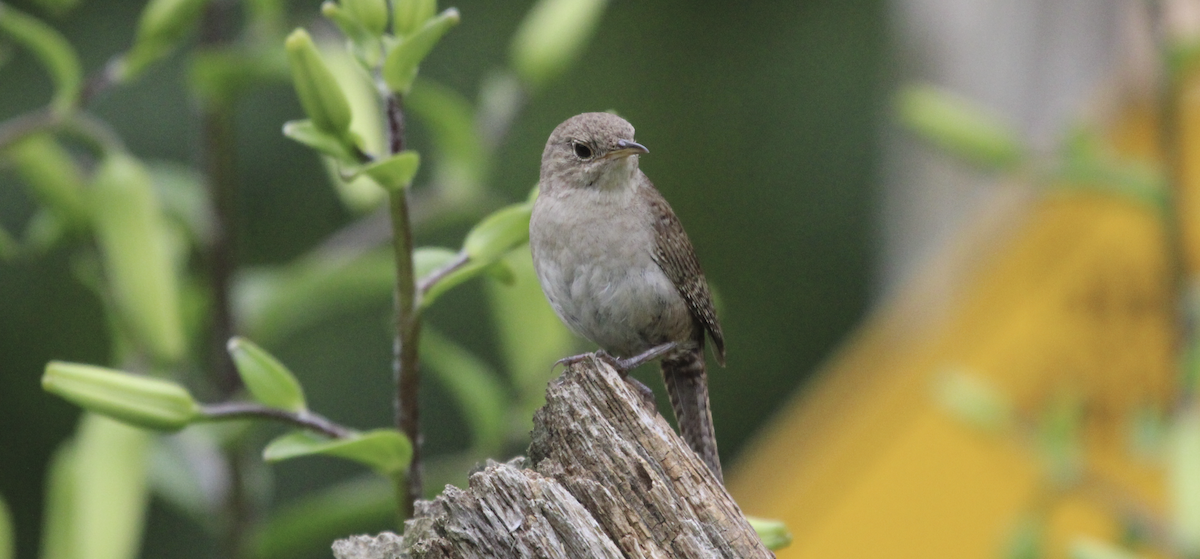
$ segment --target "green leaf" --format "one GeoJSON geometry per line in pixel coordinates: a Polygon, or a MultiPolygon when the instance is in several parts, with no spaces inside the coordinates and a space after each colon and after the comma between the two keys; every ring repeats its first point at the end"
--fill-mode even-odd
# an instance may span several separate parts
{"type": "Polygon", "coordinates": [[[122,152],[113,152],[103,160],[92,181],[88,194],[93,224],[104,261],[106,274],[116,306],[137,340],[141,342],[158,358],[171,362],[181,359],[186,349],[180,310],[179,289],[170,241],[172,237],[156,198],[150,176],[137,160],[122,152]]]}
{"type": "Polygon", "coordinates": [[[55,93],[50,105],[51,109],[59,115],[65,114],[77,104],[82,88],[82,70],[74,49],[64,37],[52,28],[38,20],[15,9],[4,3],[0,3],[0,32],[30,50],[46,68],[54,81],[55,93]]]}
{"type": "Polygon", "coordinates": [[[538,88],[559,75],[579,57],[590,38],[607,4],[607,0],[539,0],[526,16],[513,38],[510,48],[510,59],[513,67],[529,87],[538,88]]]}
{"type": "Polygon", "coordinates": [[[999,171],[1013,170],[1024,162],[1028,151],[1015,131],[998,117],[970,101],[930,85],[915,85],[903,88],[896,97],[898,117],[901,123],[922,137],[948,152],[982,168],[999,171]]]}
{"type": "MultiPolygon", "coordinates": [[[[429,287],[419,305],[422,309],[427,308],[438,298],[447,291],[485,272],[489,267],[498,264],[468,260],[465,264],[461,264],[454,270],[444,275],[429,287]]],[[[420,284],[426,282],[432,274],[439,273],[443,268],[453,265],[461,259],[465,258],[465,254],[438,247],[424,247],[414,251],[414,274],[418,279],[420,284]]]]}
{"type": "Polygon", "coordinates": [[[419,29],[437,12],[437,0],[393,0],[393,25],[396,35],[406,36],[419,29]]]}
{"type": "Polygon", "coordinates": [[[75,445],[74,529],[77,557],[115,559],[135,559],[138,555],[148,498],[146,475],[148,446],[152,436],[145,431],[127,426],[99,416],[88,414],[83,417],[75,445]]]}
{"type": "Polygon", "coordinates": [[[1171,505],[1172,537],[1185,556],[1193,556],[1200,552],[1200,409],[1193,403],[1180,412],[1174,422],[1166,461],[1168,493],[1171,505]]]}
{"type": "Polygon", "coordinates": [[[74,550],[75,540],[74,534],[75,526],[75,486],[76,486],[74,441],[69,440],[59,445],[51,457],[47,469],[41,544],[40,559],[74,559],[79,556],[74,550]]]}
{"type": "Polygon", "coordinates": [[[154,183],[156,197],[160,200],[164,216],[187,232],[189,238],[193,240],[197,247],[208,247],[216,233],[216,225],[214,221],[214,213],[208,193],[205,176],[194,167],[171,161],[156,161],[149,163],[148,169],[154,183]]]}
{"type": "Polygon", "coordinates": [[[488,160],[482,137],[476,127],[476,120],[473,107],[469,101],[455,91],[423,78],[415,83],[404,103],[408,111],[423,122],[431,133],[435,148],[435,158],[434,181],[442,192],[454,201],[466,200],[482,195],[488,160]]]}
{"type": "Polygon", "coordinates": [[[293,78],[294,87],[305,112],[318,129],[336,138],[346,140],[352,115],[350,106],[335,77],[326,65],[310,36],[304,29],[298,28],[289,35],[285,43],[293,78]]]}
{"type": "Polygon", "coordinates": [[[420,160],[419,154],[414,151],[405,151],[361,167],[353,176],[366,175],[370,177],[383,188],[393,192],[401,191],[410,185],[419,168],[420,160]]]}
{"type": "Polygon", "coordinates": [[[15,556],[15,532],[13,526],[12,515],[4,499],[0,495],[0,559],[13,559],[15,556]]]}
{"type": "Polygon", "coordinates": [[[395,267],[390,247],[347,258],[306,258],[281,268],[242,271],[235,277],[234,292],[235,308],[239,310],[238,320],[247,335],[268,346],[275,344],[295,332],[318,323],[327,318],[362,308],[377,307],[390,301],[394,287],[395,267]]]}
{"type": "Polygon", "coordinates": [[[142,11],[134,44],[124,57],[118,77],[119,80],[128,80],[139,74],[151,64],[165,57],[184,37],[194,26],[209,0],[150,0],[142,11]]]}
{"type": "Polygon", "coordinates": [[[283,136],[305,145],[321,153],[341,161],[356,162],[356,159],[349,144],[336,136],[326,133],[317,128],[310,120],[298,120],[285,123],[282,130],[283,136]]]}
{"type": "Polygon", "coordinates": [[[780,520],[757,518],[759,517],[746,516],[745,518],[758,535],[765,546],[772,551],[784,548],[790,545],[792,541],[792,535],[785,524],[780,520]]]}
{"type": "Polygon", "coordinates": [[[234,337],[229,340],[227,348],[246,387],[258,402],[270,407],[297,412],[305,410],[306,405],[302,387],[291,371],[273,356],[248,340],[238,337],[234,337]]]}
{"type": "Polygon", "coordinates": [[[1089,537],[1078,537],[1071,542],[1068,553],[1069,559],[1137,559],[1139,556],[1125,549],[1120,548],[1110,543],[1089,537]]]}
{"type": "Polygon", "coordinates": [[[941,406],[972,426],[994,432],[1008,428],[1011,424],[1013,414],[1010,403],[1004,394],[988,380],[977,374],[960,370],[948,370],[936,377],[934,389],[936,400],[941,406]]]}
{"type": "Polygon", "coordinates": [[[377,429],[341,439],[330,439],[305,431],[294,431],[279,437],[270,442],[262,453],[266,462],[275,462],[303,456],[322,455],[337,457],[361,463],[389,478],[406,471],[412,456],[412,446],[404,435],[393,429],[377,429]]]}
{"type": "Polygon", "coordinates": [[[463,245],[463,250],[473,261],[490,262],[497,260],[513,248],[528,242],[529,236],[529,223],[533,205],[527,202],[507,206],[482,219],[468,234],[463,245]]]}
{"type": "Polygon", "coordinates": [[[460,412],[471,428],[474,449],[481,455],[490,456],[500,451],[504,442],[508,394],[495,371],[483,361],[449,339],[426,327],[421,334],[421,354],[423,364],[428,366],[456,401],[460,412]]]}
{"type": "Polygon", "coordinates": [[[11,161],[17,173],[28,187],[34,198],[51,209],[62,221],[75,225],[86,223],[88,215],[83,195],[84,179],[73,157],[52,135],[45,133],[33,134],[10,146],[4,155],[11,161]]]}
{"type": "Polygon", "coordinates": [[[46,366],[42,381],[43,389],[93,412],[144,428],[171,431],[182,428],[199,415],[200,407],[185,388],[174,382],[130,374],[98,366],[52,361],[46,366]]]}
{"type": "Polygon", "coordinates": [[[425,22],[420,29],[406,37],[389,51],[383,63],[382,74],[386,85],[394,92],[404,95],[408,93],[417,75],[419,65],[445,33],[460,21],[459,11],[451,7],[425,22]]]}
{"type": "Polygon", "coordinates": [[[371,475],[346,481],[311,492],[274,510],[268,518],[252,527],[253,532],[249,537],[249,556],[254,559],[290,559],[328,551],[330,541],[354,533],[375,532],[395,523],[396,499],[391,482],[377,476],[371,475]]]}

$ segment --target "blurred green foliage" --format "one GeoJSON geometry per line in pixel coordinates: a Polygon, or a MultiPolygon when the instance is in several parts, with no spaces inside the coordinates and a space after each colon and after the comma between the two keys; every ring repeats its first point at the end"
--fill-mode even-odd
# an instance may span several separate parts
{"type": "MultiPolygon", "coordinates": [[[[424,340],[432,380],[422,395],[429,469],[460,472],[442,481],[460,481],[471,461],[496,452],[499,458],[522,451],[521,435],[550,375],[549,364],[574,344],[545,306],[524,253],[503,254],[520,240],[486,228],[467,238],[469,224],[505,203],[522,201],[536,180],[541,147],[554,124],[583,110],[617,109],[639,127],[638,138],[656,151],[644,163],[688,226],[710,278],[725,294],[723,321],[731,334],[731,369],[712,374],[714,414],[727,458],[855,320],[865,306],[869,199],[882,38],[880,3],[819,1],[798,5],[612,4],[595,27],[594,42],[562,47],[577,60],[519,62],[558,69],[518,68],[532,93],[523,99],[519,83],[500,69],[526,48],[511,42],[529,6],[456,1],[463,23],[421,65],[421,78],[412,84],[410,143],[429,159],[415,175],[414,197],[437,191],[454,205],[417,227],[418,246],[454,246],[490,262],[483,282],[467,284],[426,312],[437,333],[424,340]],[[495,431],[497,394],[506,402],[501,430],[495,431]]],[[[351,426],[390,424],[389,313],[391,274],[387,254],[309,251],[372,204],[342,205],[315,157],[280,137],[279,126],[303,113],[286,83],[283,59],[213,48],[198,55],[157,49],[166,62],[115,77],[127,82],[96,97],[91,107],[147,165],[160,192],[159,159],[198,166],[195,106],[228,105],[236,135],[238,261],[246,270],[234,279],[243,332],[290,366],[304,385],[310,407],[351,426]]],[[[78,235],[38,256],[26,252],[44,220],[19,159],[0,168],[0,229],[14,232],[22,258],[1,265],[0,344],[5,357],[0,425],[23,438],[0,458],[0,491],[14,507],[20,556],[35,556],[47,475],[70,469],[72,449],[46,468],[55,445],[73,430],[74,409],[36,390],[41,367],[51,358],[93,363],[116,363],[138,339],[110,339],[112,317],[74,276],[95,278],[96,263],[81,257],[78,235]]],[[[256,498],[278,510],[249,537],[256,556],[325,556],[328,540],[280,536],[289,519],[306,518],[298,511],[319,509],[348,530],[369,530],[370,519],[389,514],[354,468],[334,461],[309,461],[249,470],[258,485],[276,489],[256,498]]],[[[46,19],[77,49],[84,70],[95,73],[136,36],[141,3],[83,2],[60,19],[46,19]]],[[[0,120],[37,108],[53,89],[29,52],[21,50],[0,69],[0,120]]],[[[204,209],[180,187],[158,195],[168,225],[186,233],[169,235],[176,258],[188,235],[204,237],[204,209]]],[[[186,433],[155,447],[166,454],[218,459],[221,445],[247,435],[236,429],[197,436],[186,433]]],[[[165,550],[173,557],[201,556],[204,546],[171,547],[169,541],[192,542],[207,527],[168,522],[156,531],[153,519],[146,550],[165,550]]],[[[202,510],[207,504],[168,487],[150,459],[158,519],[165,503],[202,510]]],[[[283,35],[272,1],[249,2],[251,33],[283,35]]],[[[203,292],[186,277],[180,287],[180,314],[204,305],[203,292]]],[[[313,8],[297,6],[285,21],[310,26],[313,8]]],[[[64,482],[51,484],[51,502],[72,498],[64,482]]],[[[68,203],[46,205],[68,225],[73,211],[68,203]]],[[[508,222],[526,204],[518,202],[491,222],[508,222]]],[[[338,64],[325,52],[317,25],[315,44],[334,73],[338,64]]],[[[370,149],[374,134],[349,125],[370,149]]],[[[396,83],[404,86],[408,67],[397,62],[396,83]]],[[[458,252],[437,248],[443,265],[458,252]]],[[[20,8],[41,17],[38,6],[20,8]]]]}

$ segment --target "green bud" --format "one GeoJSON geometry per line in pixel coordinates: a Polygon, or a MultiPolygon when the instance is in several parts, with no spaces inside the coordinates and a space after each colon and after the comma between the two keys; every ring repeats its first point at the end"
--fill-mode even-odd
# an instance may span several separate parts
{"type": "Polygon", "coordinates": [[[94,175],[91,188],[87,191],[93,223],[115,305],[136,339],[142,342],[155,356],[168,361],[176,361],[183,356],[185,345],[180,309],[179,288],[172,257],[171,237],[168,226],[155,195],[149,174],[136,159],[122,152],[113,152],[104,159],[94,175]]]}
{"type": "Polygon", "coordinates": [[[419,167],[420,161],[419,154],[414,151],[405,151],[362,167],[357,174],[367,175],[384,188],[391,192],[401,191],[409,186],[419,167]]]}
{"type": "Polygon", "coordinates": [[[120,371],[89,365],[53,361],[47,364],[42,381],[43,389],[59,396],[85,409],[143,428],[171,431],[180,429],[199,416],[200,407],[185,388],[174,382],[129,374],[120,371]]]}
{"type": "Polygon", "coordinates": [[[142,11],[134,44],[124,58],[118,79],[128,79],[138,74],[152,63],[166,56],[184,37],[191,30],[209,0],[150,0],[142,11]]]}
{"type": "MultiPolygon", "coordinates": [[[[382,32],[376,32],[370,29],[344,5],[339,5],[331,0],[327,0],[321,6],[322,15],[336,25],[349,40],[349,48],[364,68],[374,68],[378,66],[382,56],[381,52],[383,48],[382,32]]],[[[386,24],[386,15],[383,22],[386,24]]]]}
{"type": "Polygon", "coordinates": [[[350,105],[332,73],[325,64],[310,36],[305,30],[297,28],[286,40],[285,45],[292,72],[294,86],[305,112],[317,128],[339,138],[346,137],[351,121],[351,112],[350,105]]]}
{"type": "Polygon", "coordinates": [[[529,223],[533,206],[528,203],[519,203],[500,209],[482,220],[473,228],[464,241],[463,250],[473,261],[490,262],[499,258],[513,248],[529,240],[529,223]]]}
{"type": "Polygon", "coordinates": [[[342,0],[342,5],[346,11],[360,23],[367,30],[376,35],[381,35],[386,29],[388,22],[388,8],[385,0],[342,0]]]}
{"type": "Polygon", "coordinates": [[[745,518],[768,549],[773,551],[787,547],[792,541],[792,535],[785,524],[781,520],[765,519],[756,517],[746,516],[745,518]]]}
{"type": "Polygon", "coordinates": [[[305,399],[302,388],[299,382],[287,367],[263,349],[249,341],[239,337],[229,339],[227,348],[246,387],[258,402],[273,408],[299,412],[306,408],[305,399]]]}
{"type": "Polygon", "coordinates": [[[563,72],[581,53],[603,13],[608,0],[539,0],[525,18],[513,39],[510,49],[510,56],[513,67],[525,82],[532,87],[539,87],[563,72]]]}
{"type": "Polygon", "coordinates": [[[31,51],[47,69],[51,75],[55,86],[55,93],[50,106],[58,114],[64,114],[74,107],[78,100],[82,89],[83,73],[75,51],[64,37],[48,25],[5,4],[0,2],[0,34],[5,35],[31,51]]]}
{"type": "Polygon", "coordinates": [[[421,28],[427,20],[433,17],[437,9],[437,0],[393,0],[393,20],[394,32],[400,36],[406,36],[421,28]]]}
{"type": "Polygon", "coordinates": [[[450,8],[424,23],[418,30],[407,36],[389,51],[383,63],[382,74],[385,82],[392,91],[403,95],[408,93],[417,75],[419,65],[446,32],[460,21],[460,14],[455,8],[450,8]]]}
{"type": "Polygon", "coordinates": [[[905,87],[897,97],[898,119],[910,129],[948,152],[986,169],[999,170],[1009,170],[1021,164],[1027,152],[1016,132],[1000,119],[983,108],[941,89],[926,85],[905,87]]]}

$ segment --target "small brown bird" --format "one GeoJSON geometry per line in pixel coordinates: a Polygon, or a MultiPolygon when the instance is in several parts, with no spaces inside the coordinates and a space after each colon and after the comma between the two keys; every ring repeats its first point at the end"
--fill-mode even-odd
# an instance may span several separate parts
{"type": "MultiPolygon", "coordinates": [[[[649,151],[634,141],[634,128],[622,118],[608,113],[584,113],[566,120],[553,131],[543,151],[538,195],[530,223],[530,244],[539,281],[552,307],[571,330],[602,347],[598,354],[644,391],[650,390],[626,375],[630,369],[661,356],[661,372],[683,437],[721,481],[722,475],[709,403],[704,352],[706,333],[713,341],[717,362],[724,366],[724,342],[707,283],[691,243],[672,208],[638,167],[639,156],[649,151]]],[[[576,356],[562,360],[570,363],[585,356],[576,356]]]]}

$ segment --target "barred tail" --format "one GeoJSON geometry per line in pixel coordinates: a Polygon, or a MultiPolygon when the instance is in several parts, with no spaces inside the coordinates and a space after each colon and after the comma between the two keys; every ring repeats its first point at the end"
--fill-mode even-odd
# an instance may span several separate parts
{"type": "Polygon", "coordinates": [[[706,371],[703,350],[695,351],[688,351],[671,354],[660,362],[665,386],[675,414],[681,435],[687,443],[701,458],[723,485],[723,477],[709,403],[706,371]]]}

